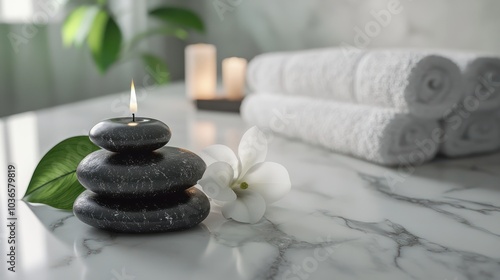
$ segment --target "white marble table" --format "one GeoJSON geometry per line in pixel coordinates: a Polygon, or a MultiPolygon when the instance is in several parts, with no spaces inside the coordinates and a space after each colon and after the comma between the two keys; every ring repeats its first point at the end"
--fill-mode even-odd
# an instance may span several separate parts
{"type": "MultiPolygon", "coordinates": [[[[216,206],[200,226],[184,232],[142,235],[115,234],[94,229],[80,222],[69,212],[61,211],[42,205],[30,205],[19,200],[17,207],[18,229],[16,237],[18,245],[16,274],[6,271],[6,203],[5,171],[0,172],[2,185],[0,209],[2,215],[0,279],[110,279],[122,280],[133,279],[427,279],[500,279],[500,154],[457,160],[438,160],[417,168],[408,174],[330,152],[297,142],[275,137],[270,143],[268,160],[281,163],[288,168],[293,183],[292,190],[287,197],[268,208],[265,218],[259,224],[247,225],[225,220],[216,206]]],[[[2,119],[0,123],[1,167],[10,162],[18,168],[18,199],[23,195],[32,171],[37,162],[48,149],[64,138],[85,133],[101,119],[127,114],[128,93],[116,95],[2,119]]],[[[174,133],[170,145],[185,147],[198,153],[205,146],[216,143],[225,144],[235,149],[246,126],[237,114],[197,112],[183,96],[183,86],[178,84],[139,93],[139,115],[157,118],[169,124],[174,133]]]]}

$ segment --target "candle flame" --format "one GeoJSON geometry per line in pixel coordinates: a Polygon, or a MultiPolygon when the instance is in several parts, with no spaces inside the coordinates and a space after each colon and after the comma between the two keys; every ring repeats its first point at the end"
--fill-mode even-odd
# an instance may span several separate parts
{"type": "Polygon", "coordinates": [[[138,108],[137,104],[137,100],[134,83],[132,79],[131,85],[131,89],[130,106],[130,110],[132,114],[133,114],[137,113],[138,108]]]}

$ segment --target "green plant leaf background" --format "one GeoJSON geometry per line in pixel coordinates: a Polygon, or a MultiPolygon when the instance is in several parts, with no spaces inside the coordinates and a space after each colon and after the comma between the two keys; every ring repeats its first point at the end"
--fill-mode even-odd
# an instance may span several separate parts
{"type": "MultiPolygon", "coordinates": [[[[124,41],[122,32],[108,4],[108,0],[96,0],[91,2],[85,1],[75,7],[71,5],[72,10],[64,21],[61,31],[63,45],[67,47],[73,46],[82,47],[85,42],[91,53],[93,61],[100,73],[104,74],[114,65],[121,61],[126,61],[130,59],[136,59],[140,53],[133,51],[140,42],[147,39],[152,36],[158,35],[171,36],[184,40],[188,37],[188,31],[204,32],[205,26],[200,16],[188,9],[177,7],[158,7],[148,12],[148,15],[156,19],[161,23],[156,27],[137,34],[130,40],[124,41]]],[[[141,58],[144,64],[150,67],[154,64],[157,69],[167,69],[167,65],[153,56],[143,55],[139,58],[141,58]]],[[[164,84],[168,82],[168,77],[154,77],[156,84],[164,84]]],[[[126,11],[131,13],[136,11],[126,11]]]]}
{"type": "Polygon", "coordinates": [[[133,49],[143,40],[153,36],[159,35],[163,35],[172,36],[182,40],[186,39],[188,35],[188,32],[182,28],[176,27],[163,26],[163,27],[153,29],[143,32],[140,33],[134,36],[128,44],[125,51],[129,51],[133,49]]]}
{"type": "Polygon", "coordinates": [[[203,32],[205,28],[203,22],[199,16],[195,13],[189,10],[181,8],[173,7],[160,7],[149,12],[150,15],[170,24],[174,24],[182,27],[189,28],[193,29],[200,32],[203,32]]]}
{"type": "Polygon", "coordinates": [[[87,42],[93,58],[100,71],[103,73],[114,63],[118,60],[120,54],[122,39],[122,34],[120,29],[114,18],[109,15],[107,11],[103,10],[100,10],[95,17],[89,34],[87,42]]]}
{"type": "Polygon", "coordinates": [[[87,6],[81,6],[70,13],[68,17],[66,19],[63,25],[62,29],[62,33],[63,45],[65,46],[69,46],[73,43],[77,33],[78,28],[79,29],[88,8],[87,6]]]}
{"type": "Polygon", "coordinates": [[[59,209],[71,210],[74,202],[78,195],[85,190],[78,181],[76,175],[76,168],[83,158],[89,154],[100,149],[91,142],[88,136],[77,136],[64,140],[55,146],[41,159],[34,172],[25,195],[23,199],[29,202],[46,204],[59,209]]]}
{"type": "Polygon", "coordinates": [[[74,10],[70,14],[66,19],[62,27],[63,46],[68,47],[74,44],[79,48],[87,38],[95,17],[99,10],[96,6],[81,6],[74,10]]]}
{"type": "Polygon", "coordinates": [[[146,67],[146,71],[155,81],[155,83],[160,85],[162,84],[166,84],[169,82],[170,78],[169,72],[166,63],[160,58],[156,56],[149,54],[143,54],[142,57],[143,62],[147,68],[146,67]]]}

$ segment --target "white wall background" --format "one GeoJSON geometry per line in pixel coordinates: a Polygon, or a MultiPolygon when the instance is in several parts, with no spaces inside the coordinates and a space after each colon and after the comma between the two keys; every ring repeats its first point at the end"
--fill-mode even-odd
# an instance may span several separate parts
{"type": "MultiPolygon", "coordinates": [[[[352,44],[356,34],[354,27],[364,28],[369,22],[375,20],[370,11],[379,12],[386,9],[392,0],[210,0],[208,1],[191,1],[193,8],[203,13],[208,26],[208,34],[197,37],[192,41],[207,41],[217,45],[220,58],[234,55],[249,58],[263,52],[333,46],[337,46],[343,42],[352,44]],[[228,8],[220,17],[221,7],[228,8]],[[219,13],[215,7],[214,2],[219,5],[219,13]]],[[[373,37],[368,47],[372,48],[383,47],[410,47],[443,48],[489,51],[500,54],[500,1],[496,0],[399,0],[402,12],[393,16],[388,26],[382,28],[378,36],[373,37]]]]}

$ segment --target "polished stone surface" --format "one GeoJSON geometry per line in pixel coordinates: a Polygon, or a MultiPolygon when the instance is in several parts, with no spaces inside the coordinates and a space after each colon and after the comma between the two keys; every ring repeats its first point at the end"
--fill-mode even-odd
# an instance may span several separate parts
{"type": "Polygon", "coordinates": [[[102,121],[95,125],[90,131],[89,136],[91,141],[98,146],[109,151],[116,152],[142,152],[155,150],[167,144],[171,137],[171,132],[169,127],[164,123],[154,119],[137,117],[133,120],[131,116],[126,118],[113,118],[102,121]]]}
{"type": "Polygon", "coordinates": [[[173,231],[187,229],[197,225],[205,219],[210,211],[210,204],[208,199],[203,192],[195,188],[190,189],[174,194],[170,194],[166,196],[156,196],[153,198],[147,198],[137,199],[132,197],[127,199],[110,198],[99,195],[87,190],[78,197],[74,204],[73,211],[77,218],[89,225],[97,228],[116,232],[137,233],[143,233],[173,231]]]}
{"type": "Polygon", "coordinates": [[[131,196],[136,198],[161,195],[174,192],[182,191],[195,185],[202,176],[205,170],[206,166],[205,162],[197,155],[185,149],[167,146],[152,152],[131,154],[125,153],[115,153],[102,150],[97,151],[84,158],[77,168],[77,177],[81,184],[86,188],[98,194],[115,197],[131,196]]]}
{"type": "MultiPolygon", "coordinates": [[[[276,136],[271,138],[267,160],[283,164],[290,172],[293,190],[282,200],[269,206],[263,220],[253,225],[240,224],[223,218],[217,205],[212,203],[211,213],[201,224],[187,231],[142,235],[120,234],[98,230],[79,221],[71,212],[59,211],[43,205],[28,205],[19,201],[17,210],[18,224],[17,240],[20,245],[17,251],[19,270],[15,275],[6,273],[3,250],[0,259],[0,279],[34,279],[67,280],[70,274],[75,279],[135,280],[144,279],[333,279],[434,280],[499,279],[500,272],[500,153],[452,160],[437,159],[420,167],[397,169],[383,167],[276,136]]],[[[64,138],[87,134],[89,128],[100,120],[124,113],[109,110],[115,102],[128,109],[129,91],[119,95],[111,96],[0,120],[0,144],[9,148],[0,151],[0,164],[12,163],[18,167],[18,198],[24,192],[36,163],[47,150],[64,138]]],[[[191,102],[186,101],[182,86],[174,85],[138,95],[141,110],[151,117],[167,122],[175,133],[169,145],[184,147],[196,153],[206,146],[218,143],[237,149],[240,138],[248,128],[236,114],[196,111],[191,102]]],[[[6,191],[0,191],[1,206],[6,200],[6,191]]],[[[0,182],[6,182],[6,172],[0,172],[0,182]]],[[[6,209],[0,206],[0,212],[5,222],[6,209]]]]}
{"type": "Polygon", "coordinates": [[[201,191],[193,187],[202,176],[206,168],[204,161],[194,153],[184,149],[163,146],[170,140],[171,134],[169,127],[162,122],[154,119],[134,118],[116,118],[103,121],[94,126],[89,133],[90,140],[106,150],[95,151],[83,159],[77,167],[76,174],[79,181],[87,190],[78,196],[73,205],[73,212],[78,219],[93,227],[114,232],[131,233],[147,233],[172,231],[188,229],[197,225],[205,219],[210,211],[210,204],[206,195],[201,191]]]}

